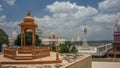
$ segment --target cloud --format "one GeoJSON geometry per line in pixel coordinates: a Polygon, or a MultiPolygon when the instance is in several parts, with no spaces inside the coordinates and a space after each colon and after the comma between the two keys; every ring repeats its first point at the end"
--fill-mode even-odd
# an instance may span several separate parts
{"type": "Polygon", "coordinates": [[[98,12],[95,8],[88,6],[87,7],[83,6],[76,5],[76,3],[70,3],[69,1],[65,2],[56,2],[58,1],[54,2],[53,4],[49,5],[47,5],[46,9],[53,14],[51,16],[47,16],[47,15],[41,18],[35,17],[34,18],[36,22],[37,23],[39,24],[41,29],[43,30],[44,34],[48,34],[47,35],[51,32],[54,32],[61,36],[63,36],[70,40],[72,37],[76,37],[76,36],[80,35],[81,29],[81,28],[85,23],[84,21],[90,16],[94,15],[98,12]]]}
{"type": "Polygon", "coordinates": [[[93,20],[97,23],[108,23],[106,24],[112,23],[118,18],[115,18],[119,15],[117,14],[97,14],[97,15],[93,17],[93,20]]]}
{"type": "Polygon", "coordinates": [[[94,8],[89,6],[85,7],[86,6],[79,6],[75,4],[77,3],[70,3],[69,1],[65,2],[59,2],[58,1],[54,2],[52,5],[48,5],[47,8],[49,11],[55,14],[55,13],[60,15],[57,16],[66,17],[68,13],[70,15],[71,14],[76,17],[82,16],[81,17],[92,15],[97,13],[98,11],[94,8]],[[77,15],[78,14],[80,15],[77,15]]]}
{"type": "Polygon", "coordinates": [[[18,28],[17,30],[19,34],[20,29],[19,31],[19,29],[18,25],[17,26],[18,22],[11,21],[9,22],[6,21],[6,17],[7,16],[3,15],[1,16],[0,17],[0,28],[1,28],[9,35],[11,35],[15,28],[18,28]]]}
{"type": "Polygon", "coordinates": [[[3,0],[10,5],[14,5],[14,4],[16,0],[3,0]]]}
{"type": "Polygon", "coordinates": [[[4,23],[6,19],[6,16],[4,15],[3,14],[0,18],[0,23],[4,23]]]}
{"type": "Polygon", "coordinates": [[[0,6],[0,11],[4,10],[3,9],[1,3],[0,6]]]}
{"type": "MultiPolygon", "coordinates": [[[[108,12],[108,14],[104,12],[98,11],[98,10],[94,8],[89,6],[85,7],[85,6],[76,5],[76,3],[71,3],[68,1],[66,2],[55,2],[52,4],[47,6],[46,9],[52,13],[52,15],[51,16],[43,17],[43,19],[40,19],[42,20],[44,19],[44,22],[47,22],[45,25],[50,26],[49,27],[49,31],[48,32],[56,31],[57,33],[66,37],[68,38],[66,39],[71,39],[73,36],[74,38],[78,36],[78,35],[83,36],[83,28],[86,23],[88,27],[88,39],[91,40],[108,40],[108,39],[110,40],[114,37],[112,36],[113,30],[113,26],[117,17],[120,15],[119,12],[110,14],[108,12]],[[47,18],[47,21],[46,20],[47,18]]],[[[46,32],[47,30],[47,29],[46,26],[43,26],[43,27],[46,28],[46,32]]]]}
{"type": "Polygon", "coordinates": [[[120,0],[106,0],[99,3],[99,9],[102,11],[109,11],[107,12],[112,11],[119,11],[120,9],[119,4],[120,6],[120,0]]]}
{"type": "MultiPolygon", "coordinates": [[[[113,26],[117,17],[120,15],[120,12],[115,12],[111,14],[109,13],[107,13],[103,11],[102,12],[95,8],[90,6],[85,6],[87,7],[78,5],[76,3],[72,3],[68,1],[66,2],[59,2],[57,1],[52,4],[48,5],[47,5],[45,9],[47,9],[48,13],[52,13],[50,15],[46,15],[42,17],[40,17],[34,16],[33,18],[35,19],[35,23],[37,23],[38,24],[40,29],[42,29],[43,33],[43,35],[47,35],[51,33],[51,32],[55,32],[58,36],[62,36],[67,38],[67,40],[71,40],[72,37],[76,39],[80,34],[80,38],[84,37],[83,36],[83,29],[85,24],[87,24],[88,31],[87,34],[89,40],[109,40],[113,39],[113,26]]],[[[17,26],[18,22],[12,22],[14,21],[8,22],[6,20],[6,16],[4,15],[3,14],[0,18],[0,22],[4,22],[0,25],[2,25],[2,29],[3,27],[9,35],[14,28],[18,28],[20,26],[17,26]],[[9,26],[10,25],[12,26],[9,26]],[[9,29],[11,30],[8,30],[9,29]]],[[[104,1],[101,2],[102,4],[104,1]]],[[[100,4],[99,2],[99,4],[100,7],[100,4]]],[[[104,0],[106,1],[108,0],[104,0]]],[[[101,7],[98,8],[101,9],[99,8],[101,7]]]]}

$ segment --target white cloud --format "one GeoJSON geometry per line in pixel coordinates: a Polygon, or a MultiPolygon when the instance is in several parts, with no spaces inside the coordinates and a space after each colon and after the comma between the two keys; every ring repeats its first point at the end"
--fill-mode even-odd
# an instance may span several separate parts
{"type": "MultiPolygon", "coordinates": [[[[40,18],[36,16],[32,18],[36,19],[35,20],[35,21],[43,31],[43,35],[47,35],[51,33],[52,32],[54,32],[61,36],[63,36],[70,40],[72,37],[78,39],[76,38],[79,34],[80,35],[82,39],[83,30],[82,30],[85,24],[87,24],[88,28],[88,35],[87,35],[89,40],[105,40],[110,39],[110,41],[113,37],[112,35],[113,31],[112,28],[113,30],[113,25],[115,20],[118,15],[120,15],[120,13],[119,12],[111,14],[107,14],[103,12],[99,11],[95,8],[88,6],[87,7],[78,5],[75,3],[70,3],[69,1],[65,2],[57,2],[57,1],[50,5],[47,5],[46,8],[51,14],[49,17],[49,15],[45,15],[45,16],[40,18]]],[[[6,24],[2,24],[2,28],[7,29],[11,29],[12,30],[13,28],[18,27],[17,24],[19,22],[6,22],[6,18],[4,15],[0,17],[0,21],[2,21],[6,24]],[[6,25],[7,24],[9,25],[6,25]],[[11,25],[12,24],[14,25],[11,25]],[[9,26],[10,25],[12,26],[9,26]]],[[[9,30],[8,33],[12,32],[9,30]]]]}
{"type": "Polygon", "coordinates": [[[3,0],[10,5],[14,5],[14,4],[16,0],[3,0]]]}
{"type": "Polygon", "coordinates": [[[66,39],[72,39],[70,38],[75,37],[79,35],[80,35],[81,29],[80,29],[83,25],[84,24],[86,23],[84,22],[88,16],[90,16],[95,15],[98,11],[96,9],[89,6],[87,7],[76,5],[75,3],[71,3],[68,1],[66,2],[55,2],[52,4],[47,6],[46,9],[48,9],[48,11],[52,12],[52,15],[50,16],[45,16],[42,18],[34,17],[35,21],[39,24],[40,24],[40,26],[45,34],[49,34],[51,32],[56,32],[58,35],[63,36],[68,38],[66,39]]]}
{"type": "Polygon", "coordinates": [[[120,6],[120,0],[106,0],[99,3],[99,9],[102,11],[116,11],[120,10],[119,4],[120,6]]]}
{"type": "Polygon", "coordinates": [[[6,19],[6,16],[4,15],[3,14],[0,18],[0,23],[4,23],[6,19]]]}
{"type": "MultiPolygon", "coordinates": [[[[1,28],[9,35],[11,35],[12,31],[16,28],[19,28],[17,24],[19,23],[17,22],[12,22],[14,21],[8,22],[6,21],[6,17],[7,16],[4,15],[0,16],[0,28],[1,28]]],[[[19,32],[19,29],[16,30],[19,32]]]]}
{"type": "Polygon", "coordinates": [[[0,11],[4,10],[3,9],[1,3],[0,6],[0,11]]]}
{"type": "Polygon", "coordinates": [[[70,16],[70,14],[76,17],[82,16],[82,17],[95,14],[98,12],[95,8],[88,6],[89,7],[81,6],[76,5],[76,3],[70,3],[69,1],[65,2],[59,2],[58,1],[54,2],[52,5],[48,5],[47,8],[49,11],[55,14],[55,13],[60,14],[57,16],[61,16],[64,17],[62,16],[66,17],[68,13],[70,16]]]}
{"type": "Polygon", "coordinates": [[[114,14],[99,14],[95,16],[94,15],[93,19],[95,22],[100,23],[109,23],[107,24],[112,23],[113,23],[118,15],[114,14]]]}

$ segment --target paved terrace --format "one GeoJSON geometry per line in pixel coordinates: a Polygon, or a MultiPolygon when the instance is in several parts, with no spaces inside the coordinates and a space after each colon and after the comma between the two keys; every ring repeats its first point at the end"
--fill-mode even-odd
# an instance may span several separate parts
{"type": "Polygon", "coordinates": [[[92,62],[92,68],[120,68],[120,62],[92,62]]]}
{"type": "Polygon", "coordinates": [[[80,68],[78,67],[85,68],[86,67],[87,68],[91,68],[91,56],[87,55],[83,55],[73,54],[60,54],[60,58],[62,58],[59,60],[62,60],[62,63],[56,63],[57,61],[55,63],[56,57],[56,53],[54,52],[50,52],[50,57],[46,57],[37,59],[29,60],[14,60],[7,58],[3,57],[3,55],[0,55],[0,62],[2,62],[1,66],[4,67],[10,68],[11,66],[11,68],[15,67],[20,68],[70,68],[68,67],[73,68],[80,68]],[[47,62],[49,62],[52,61],[52,63],[51,64],[47,62]],[[86,66],[87,64],[87,67],[86,66]]]}
{"type": "MultiPolygon", "coordinates": [[[[56,53],[54,52],[50,52],[50,55],[51,56],[42,58],[30,60],[15,60],[4,57],[3,58],[3,54],[1,55],[0,56],[0,62],[31,62],[35,61],[33,62],[38,61],[55,61],[56,59],[56,53]]],[[[61,56],[58,57],[63,58],[61,56]]],[[[60,58],[60,60],[61,60],[61,59],[60,58]]]]}

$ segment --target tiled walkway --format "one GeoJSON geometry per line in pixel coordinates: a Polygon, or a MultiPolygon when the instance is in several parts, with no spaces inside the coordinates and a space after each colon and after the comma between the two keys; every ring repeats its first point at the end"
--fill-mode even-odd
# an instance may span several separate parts
{"type": "Polygon", "coordinates": [[[120,62],[92,62],[92,68],[120,68],[120,62]]]}

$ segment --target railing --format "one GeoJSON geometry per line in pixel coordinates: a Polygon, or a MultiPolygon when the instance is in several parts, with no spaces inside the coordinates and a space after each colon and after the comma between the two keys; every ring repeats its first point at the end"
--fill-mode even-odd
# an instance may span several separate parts
{"type": "Polygon", "coordinates": [[[92,62],[91,64],[92,60],[91,56],[89,56],[85,55],[87,56],[83,57],[76,61],[72,63],[68,63],[68,64],[61,67],[59,68],[91,68],[92,66],[91,67],[92,62]]]}
{"type": "Polygon", "coordinates": [[[12,48],[5,48],[4,51],[4,56],[9,58],[13,58],[12,59],[16,56],[16,49],[12,48]]]}
{"type": "Polygon", "coordinates": [[[47,47],[39,47],[37,48],[36,48],[32,50],[32,54],[34,57],[35,58],[39,58],[47,56],[50,56],[50,49],[47,47]]]}
{"type": "Polygon", "coordinates": [[[26,46],[22,47],[18,49],[18,53],[24,53],[22,54],[28,53],[32,53],[32,47],[29,47],[26,46]]]}
{"type": "MultiPolygon", "coordinates": [[[[29,46],[31,47],[25,46],[26,47],[16,48],[17,49],[11,48],[5,48],[4,52],[4,56],[10,58],[15,59],[15,57],[19,57],[19,56],[20,54],[21,56],[20,57],[23,57],[22,56],[23,54],[24,56],[23,55],[24,58],[25,56],[25,53],[26,55],[31,54],[29,57],[32,57],[33,59],[38,58],[50,56],[50,49],[47,47],[33,47],[29,46]]],[[[26,58],[27,57],[29,56],[26,56],[26,58]]],[[[22,59],[22,58],[21,58],[21,59],[22,59]]]]}

